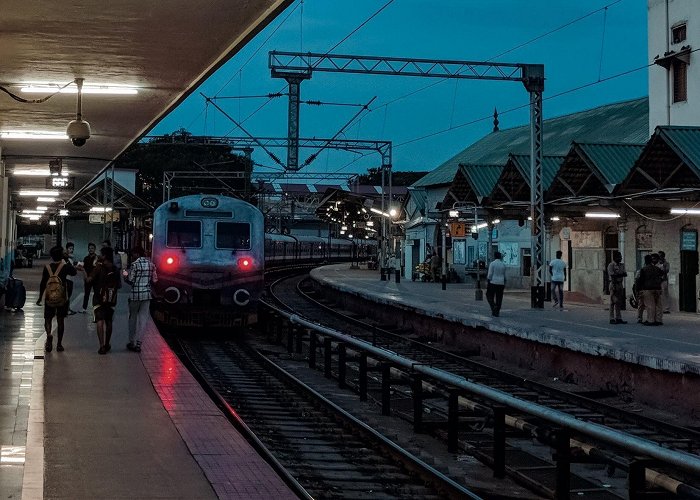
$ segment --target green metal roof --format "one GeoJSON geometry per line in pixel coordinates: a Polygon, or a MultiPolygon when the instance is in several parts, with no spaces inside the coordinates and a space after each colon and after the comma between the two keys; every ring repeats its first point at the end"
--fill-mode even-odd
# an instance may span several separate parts
{"type": "Polygon", "coordinates": [[[494,188],[499,178],[504,167],[500,165],[474,164],[462,164],[460,166],[472,189],[479,200],[490,195],[494,188]]]}
{"type": "Polygon", "coordinates": [[[582,143],[576,142],[572,147],[572,151],[574,151],[582,157],[586,163],[599,177],[604,185],[609,185],[613,186],[621,184],[627,176],[644,148],[644,144],[604,144],[582,143]]]}
{"type": "MultiPolygon", "coordinates": [[[[603,142],[636,144],[645,142],[648,138],[648,98],[645,97],[597,107],[593,109],[549,119],[543,121],[543,146],[545,155],[564,155],[569,151],[572,141],[599,143],[603,142]]],[[[421,187],[451,183],[460,164],[505,164],[509,154],[530,156],[530,129],[528,125],[492,132],[445,162],[418,181],[412,186],[421,187]]]]}
{"type": "Polygon", "coordinates": [[[686,126],[658,126],[655,133],[659,134],[680,158],[692,169],[700,176],[700,127],[686,126]]]}
{"type": "MultiPolygon", "coordinates": [[[[544,155],[543,158],[542,170],[543,176],[543,189],[547,190],[558,171],[565,157],[564,156],[544,155]]],[[[510,157],[526,183],[530,184],[530,155],[515,155],[511,154],[510,157]]]]}

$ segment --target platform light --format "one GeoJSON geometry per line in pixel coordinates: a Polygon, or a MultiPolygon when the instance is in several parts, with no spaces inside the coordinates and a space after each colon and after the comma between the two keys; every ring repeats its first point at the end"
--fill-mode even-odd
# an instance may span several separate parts
{"type": "Polygon", "coordinates": [[[353,235],[351,234],[349,234],[348,237],[349,239],[353,239],[353,235]]]}
{"type": "Polygon", "coordinates": [[[560,221],[560,218],[558,216],[554,216],[549,220],[554,221],[560,221]]]}
{"type": "Polygon", "coordinates": [[[587,212],[584,217],[591,218],[619,218],[620,216],[619,214],[612,212],[587,212]]]}
{"type": "Polygon", "coordinates": [[[56,202],[56,198],[52,197],[38,197],[36,202],[52,203],[56,202]]]}
{"type": "Polygon", "coordinates": [[[391,217],[395,217],[396,216],[398,212],[397,213],[396,209],[391,209],[389,212],[389,214],[391,217]]]}
{"type": "Polygon", "coordinates": [[[459,211],[457,210],[450,210],[449,212],[449,216],[454,218],[459,217],[459,211]]]}
{"type": "Polygon", "coordinates": [[[481,229],[486,227],[489,225],[486,223],[481,223],[475,226],[472,225],[471,228],[471,232],[475,232],[479,229],[481,229]]]}
{"type": "Polygon", "coordinates": [[[499,218],[495,219],[491,222],[494,224],[499,224],[501,221],[501,219],[497,219],[499,218]]]}
{"type": "Polygon", "coordinates": [[[149,241],[152,241],[153,239],[153,235],[151,232],[149,235],[149,241]]]}
{"type": "Polygon", "coordinates": [[[49,223],[50,226],[56,226],[57,224],[58,223],[54,220],[50,220],[49,223]]]}
{"type": "Polygon", "coordinates": [[[95,213],[95,212],[100,213],[111,212],[112,210],[112,208],[108,207],[96,206],[92,206],[89,211],[95,213]]]}
{"type": "Polygon", "coordinates": [[[67,140],[68,138],[65,132],[34,130],[8,130],[6,131],[0,131],[0,139],[24,139],[47,140],[67,140]]]}
{"type": "Polygon", "coordinates": [[[35,221],[40,219],[41,217],[41,215],[33,214],[29,215],[28,216],[29,220],[35,221]]]}
{"type": "Polygon", "coordinates": [[[69,214],[69,210],[65,209],[61,209],[60,211],[59,209],[59,215],[62,216],[68,216],[69,214]]]}
{"type": "Polygon", "coordinates": [[[43,212],[48,210],[48,207],[46,206],[38,206],[37,205],[36,210],[41,211],[43,212]]]}
{"type": "Polygon", "coordinates": [[[46,168],[33,168],[21,169],[16,167],[12,173],[13,176],[28,176],[43,177],[47,177],[50,175],[50,171],[46,168]]]}
{"type": "MultiPolygon", "coordinates": [[[[137,87],[127,86],[101,85],[82,85],[82,94],[97,94],[120,95],[134,95],[138,93],[137,87]]],[[[58,84],[34,83],[32,84],[27,84],[19,89],[24,93],[37,93],[48,94],[58,92],[64,94],[77,94],[77,87],[72,84],[62,88],[58,84]]]]}
{"type": "Polygon", "coordinates": [[[346,231],[347,231],[348,227],[347,229],[347,226],[341,226],[341,230],[346,231]]]}
{"type": "Polygon", "coordinates": [[[366,224],[366,226],[371,227],[375,226],[374,225],[374,221],[367,221],[366,224]]]}
{"type": "Polygon", "coordinates": [[[22,211],[22,214],[41,214],[45,213],[46,210],[40,210],[37,208],[36,210],[32,209],[26,209],[22,211]]]}
{"type": "Polygon", "coordinates": [[[670,211],[671,214],[690,215],[700,215],[700,209],[698,208],[672,208],[670,211]]]}
{"type": "Polygon", "coordinates": [[[45,190],[23,190],[19,192],[19,196],[48,196],[55,197],[59,196],[59,192],[54,190],[55,191],[45,190]]]}

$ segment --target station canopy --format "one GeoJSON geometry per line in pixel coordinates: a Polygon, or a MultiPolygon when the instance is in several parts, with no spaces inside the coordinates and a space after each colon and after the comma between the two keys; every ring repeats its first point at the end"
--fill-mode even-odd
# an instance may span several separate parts
{"type": "Polygon", "coordinates": [[[140,2],[69,1],[61,0],[43,2],[19,0],[4,0],[0,22],[0,148],[13,199],[32,209],[37,197],[18,197],[20,191],[58,191],[57,204],[70,198],[131,145],[151,129],[247,43],[293,0],[213,0],[197,4],[183,0],[144,0],[140,2]],[[77,98],[75,79],[83,78],[82,118],[90,123],[91,135],[83,147],[75,147],[66,136],[67,123],[76,118],[77,98]],[[64,178],[57,181],[50,178],[50,163],[64,178]]]}

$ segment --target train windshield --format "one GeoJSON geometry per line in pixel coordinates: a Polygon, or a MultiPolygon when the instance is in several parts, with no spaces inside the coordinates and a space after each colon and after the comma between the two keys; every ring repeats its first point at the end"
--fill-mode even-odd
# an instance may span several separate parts
{"type": "Polygon", "coordinates": [[[245,250],[250,249],[250,223],[217,222],[216,227],[216,248],[223,249],[245,250]]]}
{"type": "Polygon", "coordinates": [[[184,221],[170,220],[167,224],[167,247],[190,248],[197,248],[201,247],[201,225],[200,221],[184,221]]]}

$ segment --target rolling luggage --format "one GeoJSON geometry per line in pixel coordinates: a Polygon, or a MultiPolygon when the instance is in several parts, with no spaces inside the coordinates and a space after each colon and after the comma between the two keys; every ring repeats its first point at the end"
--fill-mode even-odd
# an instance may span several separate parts
{"type": "Polygon", "coordinates": [[[5,300],[5,309],[21,310],[24,306],[26,301],[26,289],[21,280],[10,277],[7,282],[5,300]]]}

